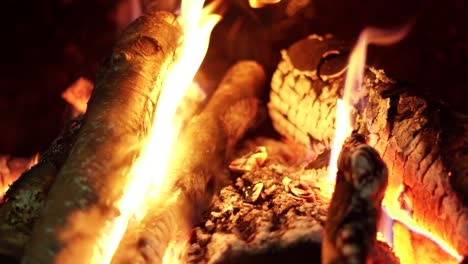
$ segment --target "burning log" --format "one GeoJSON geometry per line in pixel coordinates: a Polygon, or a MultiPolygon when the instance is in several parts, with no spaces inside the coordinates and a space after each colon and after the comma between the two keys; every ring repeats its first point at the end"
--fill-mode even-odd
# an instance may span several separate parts
{"type": "Polygon", "coordinates": [[[110,57],[101,68],[96,78],[94,90],[79,134],[68,158],[58,174],[50,190],[42,216],[36,223],[23,260],[24,263],[46,263],[70,261],[81,263],[83,259],[91,259],[98,237],[105,227],[107,222],[118,217],[119,212],[115,205],[122,195],[125,182],[130,178],[129,171],[135,159],[139,156],[141,149],[139,142],[144,140],[151,128],[151,122],[166,70],[173,60],[181,34],[181,30],[174,15],[167,13],[147,13],[135,21],[123,32],[110,57]]]}
{"type": "MultiPolygon", "coordinates": [[[[467,166],[467,118],[450,111],[446,105],[419,97],[411,94],[407,87],[387,77],[382,70],[368,68],[363,79],[365,102],[358,111],[355,129],[368,138],[369,144],[375,147],[381,154],[389,169],[389,184],[384,204],[388,198],[387,210],[389,205],[408,214],[420,226],[432,231],[434,236],[448,243],[461,255],[468,255],[468,207],[467,166]]],[[[340,95],[343,82],[342,72],[346,65],[346,56],[348,48],[338,41],[314,36],[300,41],[281,54],[283,58],[272,78],[272,87],[269,110],[275,128],[288,139],[308,148],[319,145],[317,151],[329,146],[334,133],[334,123],[337,99],[340,95]]]]}
{"type": "Polygon", "coordinates": [[[371,147],[363,143],[365,139],[358,136],[353,136],[345,142],[338,161],[338,169],[335,188],[329,209],[322,246],[322,263],[367,263],[369,252],[376,240],[377,226],[380,216],[381,206],[388,180],[387,175],[387,168],[377,152],[371,147]]]}
{"type": "Polygon", "coordinates": [[[163,188],[166,194],[162,196],[170,199],[160,199],[149,205],[150,211],[142,221],[129,228],[130,231],[126,233],[113,259],[113,263],[161,263],[170,242],[174,240],[180,235],[188,235],[188,231],[196,222],[203,211],[207,209],[217,191],[228,181],[227,162],[231,157],[235,146],[248,129],[252,128],[258,120],[258,98],[261,94],[266,79],[265,72],[259,64],[249,61],[244,61],[236,64],[228,71],[207,105],[200,114],[196,116],[189,122],[177,144],[169,174],[172,182],[163,188]]]}
{"type": "Polygon", "coordinates": [[[5,261],[19,262],[23,254],[25,244],[29,239],[35,222],[39,216],[43,208],[49,190],[55,179],[58,172],[63,165],[77,136],[81,126],[81,117],[71,121],[61,134],[42,155],[38,163],[29,170],[24,172],[17,181],[14,182],[8,190],[4,198],[5,202],[0,205],[0,232],[2,235],[0,238],[0,260],[5,261]]]}

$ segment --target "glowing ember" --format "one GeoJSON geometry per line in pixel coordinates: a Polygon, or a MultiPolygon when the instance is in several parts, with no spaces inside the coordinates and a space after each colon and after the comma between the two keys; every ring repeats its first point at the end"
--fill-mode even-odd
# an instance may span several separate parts
{"type": "Polygon", "coordinates": [[[235,172],[241,172],[239,173],[249,172],[257,169],[261,167],[264,163],[268,156],[267,149],[263,146],[259,146],[252,152],[248,153],[245,155],[239,158],[232,161],[229,165],[229,169],[235,172]]]}
{"type": "MultiPolygon", "coordinates": [[[[429,231],[418,225],[415,221],[404,208],[401,208],[397,200],[394,202],[389,202],[390,199],[385,199],[384,202],[386,205],[388,212],[391,218],[400,222],[412,231],[424,236],[439,245],[444,251],[448,253],[460,262],[463,258],[458,252],[441,238],[433,234],[429,231]]],[[[404,258],[401,251],[395,251],[395,254],[400,258],[404,258]]]]}
{"type": "Polygon", "coordinates": [[[253,8],[260,8],[270,4],[272,4],[278,3],[282,0],[249,0],[249,5],[253,8]]]}
{"type": "Polygon", "coordinates": [[[61,94],[62,98],[66,101],[73,107],[73,111],[72,115],[75,116],[85,113],[87,109],[87,103],[90,99],[94,84],[93,82],[83,77],[80,77],[61,94]]]}
{"type": "Polygon", "coordinates": [[[461,262],[461,258],[453,258],[447,250],[437,243],[429,239],[425,236],[415,232],[399,221],[395,221],[393,227],[394,239],[399,242],[395,244],[393,249],[395,253],[395,255],[399,257],[401,263],[409,264],[428,263],[453,264],[457,264],[461,262]]]}
{"type": "Polygon", "coordinates": [[[125,231],[130,220],[139,220],[144,216],[149,208],[145,208],[146,201],[157,199],[166,176],[166,170],[169,164],[169,158],[173,144],[178,135],[183,120],[176,112],[205,55],[209,42],[210,33],[214,27],[220,20],[222,16],[210,12],[219,5],[221,1],[215,1],[203,9],[204,0],[182,1],[180,19],[184,29],[184,36],[177,62],[174,63],[165,78],[163,87],[158,102],[152,130],[140,157],[135,163],[131,172],[133,179],[128,184],[126,191],[117,206],[121,213],[120,217],[108,226],[106,237],[102,239],[95,249],[93,263],[109,263],[125,231]]]}
{"type": "Polygon", "coordinates": [[[39,155],[37,152],[33,157],[29,158],[13,158],[8,155],[0,155],[0,204],[3,200],[3,197],[6,193],[12,183],[18,179],[22,173],[38,163],[39,159],[39,155]]]}

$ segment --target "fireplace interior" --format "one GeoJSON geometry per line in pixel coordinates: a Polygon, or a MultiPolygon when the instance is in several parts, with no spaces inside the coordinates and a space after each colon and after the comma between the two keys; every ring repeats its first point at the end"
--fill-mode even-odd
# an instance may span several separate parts
{"type": "Polygon", "coordinates": [[[468,113],[466,92],[468,88],[468,7],[464,0],[439,1],[241,0],[192,1],[122,0],[46,0],[24,5],[11,0],[4,3],[2,48],[4,52],[0,81],[0,248],[0,263],[393,263],[468,263],[468,113]],[[172,74],[181,61],[196,61],[199,56],[201,67],[172,74]],[[173,123],[156,123],[173,114],[179,122],[169,139],[163,132],[173,123]],[[163,113],[158,112],[166,97],[180,99],[163,113]],[[357,55],[364,31],[370,32],[363,56],[357,55]],[[198,7],[204,11],[189,23],[183,15],[198,7]],[[196,28],[204,22],[214,27],[211,32],[196,28]],[[364,63],[361,68],[352,56],[358,56],[364,63]],[[154,179],[161,169],[166,178],[154,179]],[[206,43],[206,55],[197,55],[206,43]],[[145,162],[154,166],[142,172],[145,162]],[[140,174],[140,186],[132,185],[140,174]],[[174,81],[170,92],[165,85],[174,81]]]}

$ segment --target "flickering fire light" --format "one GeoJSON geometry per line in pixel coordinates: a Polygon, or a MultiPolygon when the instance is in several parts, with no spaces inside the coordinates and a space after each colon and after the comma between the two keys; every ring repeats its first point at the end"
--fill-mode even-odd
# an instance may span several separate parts
{"type": "Polygon", "coordinates": [[[158,102],[152,130],[141,155],[132,168],[131,172],[133,179],[129,182],[125,193],[117,206],[122,214],[115,222],[110,223],[107,234],[95,248],[93,263],[109,263],[127,227],[129,221],[137,221],[143,217],[150,208],[145,208],[145,201],[151,199],[160,199],[159,192],[167,176],[166,172],[169,162],[172,146],[178,135],[183,121],[181,117],[177,116],[176,112],[205,55],[208,46],[210,34],[215,25],[220,21],[221,15],[211,13],[221,2],[216,0],[203,9],[204,0],[192,1],[182,1],[180,20],[184,28],[184,34],[177,60],[171,68],[165,77],[164,84],[158,102]]]}
{"type": "Polygon", "coordinates": [[[23,171],[25,171],[29,169],[33,166],[38,163],[39,159],[39,152],[33,156],[29,158],[30,157],[22,158],[12,158],[8,155],[0,155],[0,204],[3,202],[3,198],[12,183],[18,179],[23,171]]]}
{"type": "Polygon", "coordinates": [[[77,116],[86,112],[87,108],[87,102],[89,101],[94,86],[93,82],[83,77],[80,77],[73,83],[64,91],[62,93],[62,98],[66,101],[73,107],[73,111],[72,115],[77,116]]]}
{"type": "Polygon", "coordinates": [[[278,3],[282,0],[249,0],[249,3],[252,8],[260,8],[265,6],[266,5],[278,3]]]}
{"type": "MultiPolygon", "coordinates": [[[[365,102],[362,89],[362,79],[364,75],[367,47],[369,44],[388,45],[399,41],[406,36],[411,26],[406,26],[396,31],[390,32],[372,28],[367,28],[362,32],[354,49],[350,57],[346,78],[343,98],[337,101],[336,121],[335,126],[336,130],[333,142],[328,175],[328,182],[330,186],[324,188],[326,193],[330,188],[333,189],[337,170],[336,163],[344,141],[351,133],[354,126],[359,105],[365,102]]],[[[380,229],[376,239],[387,242],[390,246],[399,242],[394,240],[392,231],[393,220],[397,220],[402,223],[412,231],[423,235],[437,243],[440,247],[454,257],[454,263],[462,260],[462,257],[447,243],[442,239],[434,235],[423,227],[418,225],[407,210],[398,201],[398,197],[402,191],[402,187],[397,190],[387,190],[383,205],[386,213],[383,216],[383,220],[379,228],[380,229]]],[[[403,250],[399,250],[394,253],[401,259],[405,259],[403,250]]],[[[390,177],[395,177],[397,176],[390,173],[390,177]]]]}
{"type": "Polygon", "coordinates": [[[344,89],[343,98],[337,101],[335,127],[336,128],[333,142],[329,168],[329,181],[334,182],[337,170],[336,163],[344,141],[351,133],[355,123],[356,117],[356,111],[365,98],[362,98],[363,91],[361,90],[366,61],[367,47],[370,44],[385,45],[396,43],[406,36],[411,27],[407,25],[396,31],[386,31],[374,28],[367,28],[361,33],[357,43],[351,55],[349,60],[344,89]]]}

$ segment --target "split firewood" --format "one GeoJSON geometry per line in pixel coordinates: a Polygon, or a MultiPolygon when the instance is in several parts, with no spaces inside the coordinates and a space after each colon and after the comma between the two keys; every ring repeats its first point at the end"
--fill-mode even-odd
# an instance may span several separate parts
{"type": "Polygon", "coordinates": [[[19,262],[23,254],[25,244],[29,239],[32,232],[34,222],[37,220],[43,209],[48,192],[58,172],[63,165],[75,141],[82,122],[81,117],[70,121],[62,133],[41,156],[39,162],[29,170],[24,172],[9,188],[4,198],[4,203],[0,204],[0,245],[0,262],[19,262]]]}
{"type": "Polygon", "coordinates": [[[102,66],[96,77],[95,86],[78,136],[68,158],[58,174],[47,198],[46,204],[41,216],[35,225],[31,239],[26,247],[23,263],[84,263],[91,258],[97,239],[107,223],[118,217],[119,211],[114,205],[121,197],[124,191],[125,182],[131,177],[129,171],[141,152],[141,143],[151,129],[153,117],[165,73],[173,60],[181,35],[181,29],[173,14],[158,12],[145,14],[134,22],[123,32],[110,57],[102,66]]]}
{"type": "MultiPolygon", "coordinates": [[[[364,100],[358,112],[355,129],[367,137],[368,143],[378,151],[389,168],[389,184],[387,196],[392,197],[392,201],[404,201],[403,207],[419,225],[431,230],[434,235],[447,241],[462,255],[468,254],[468,172],[468,118],[464,115],[453,112],[447,105],[412,94],[410,88],[387,77],[383,71],[368,67],[363,80],[364,100]]],[[[334,134],[336,102],[342,91],[344,77],[343,73],[347,63],[347,53],[350,47],[333,39],[314,36],[298,42],[282,53],[283,58],[272,78],[269,111],[274,127],[287,138],[299,145],[320,151],[329,146],[334,134]]]]}
{"type": "Polygon", "coordinates": [[[191,228],[198,220],[202,212],[208,208],[214,196],[222,186],[228,182],[228,164],[237,143],[243,136],[247,130],[253,127],[258,123],[259,97],[264,87],[266,77],[263,68],[257,63],[250,61],[242,61],[233,66],[227,73],[205,108],[189,122],[177,144],[168,174],[171,183],[162,188],[165,193],[162,197],[173,197],[160,199],[149,205],[150,210],[143,220],[133,226],[130,226],[114,256],[112,263],[161,263],[169,243],[178,238],[180,234],[185,238],[191,228]]]}
{"type": "Polygon", "coordinates": [[[335,188],[330,205],[322,245],[322,264],[343,263],[351,263],[355,264],[368,263],[369,253],[376,240],[377,226],[380,216],[382,200],[384,196],[388,180],[386,166],[376,151],[357,137],[351,136],[344,144],[338,160],[338,169],[335,188]]]}

